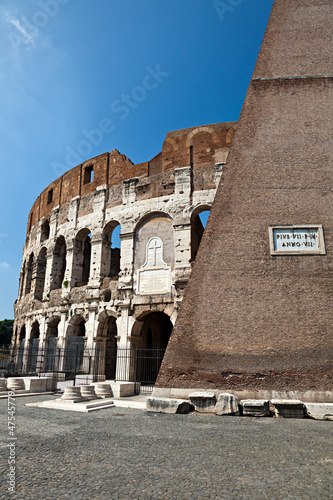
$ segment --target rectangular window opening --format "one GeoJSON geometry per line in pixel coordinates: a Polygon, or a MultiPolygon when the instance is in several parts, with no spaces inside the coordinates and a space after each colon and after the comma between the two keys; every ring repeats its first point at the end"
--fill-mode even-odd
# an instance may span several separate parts
{"type": "Polygon", "coordinates": [[[93,180],[93,166],[88,166],[90,167],[85,167],[84,172],[84,184],[87,184],[92,182],[93,180]]]}
{"type": "Polygon", "coordinates": [[[50,189],[48,193],[48,197],[47,204],[50,205],[48,204],[52,203],[53,199],[53,189],[50,189]]]}

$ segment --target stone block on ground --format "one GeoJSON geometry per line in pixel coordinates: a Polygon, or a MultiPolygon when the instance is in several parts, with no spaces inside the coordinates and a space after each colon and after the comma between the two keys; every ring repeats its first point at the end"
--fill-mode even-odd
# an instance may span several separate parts
{"type": "Polygon", "coordinates": [[[320,420],[333,420],[333,403],[304,403],[305,407],[306,416],[313,419],[320,420]]]}
{"type": "Polygon", "coordinates": [[[135,392],[135,382],[112,382],[114,381],[110,382],[111,387],[114,397],[118,398],[123,397],[127,397],[134,396],[135,392]]]}
{"type": "Polygon", "coordinates": [[[304,403],[299,400],[284,400],[272,399],[271,402],[275,408],[275,414],[277,417],[290,418],[304,418],[305,414],[305,410],[304,403]]]}
{"type": "Polygon", "coordinates": [[[218,415],[222,416],[223,415],[239,415],[238,398],[232,394],[227,393],[223,393],[218,396],[218,399],[215,406],[214,412],[218,415]]]}
{"type": "Polygon", "coordinates": [[[271,413],[269,407],[269,400],[254,400],[248,399],[250,400],[242,400],[240,404],[242,405],[243,411],[243,416],[260,417],[267,417],[271,416],[271,413]]]}
{"type": "Polygon", "coordinates": [[[189,396],[191,403],[194,405],[195,411],[202,413],[215,413],[216,397],[214,393],[204,392],[194,392],[196,393],[191,393],[189,396]]]}
{"type": "Polygon", "coordinates": [[[49,380],[45,377],[24,377],[24,381],[25,389],[31,392],[46,392],[47,390],[47,384],[49,380]]]}
{"type": "Polygon", "coordinates": [[[177,414],[175,413],[182,414],[189,413],[193,409],[193,405],[187,400],[176,399],[168,398],[162,398],[164,397],[159,398],[151,397],[147,399],[146,406],[147,411],[152,412],[166,413],[177,414]]]}

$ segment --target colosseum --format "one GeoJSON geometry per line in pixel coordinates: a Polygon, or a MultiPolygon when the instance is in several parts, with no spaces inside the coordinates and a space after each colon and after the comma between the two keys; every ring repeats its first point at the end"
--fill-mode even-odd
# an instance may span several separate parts
{"type": "Polygon", "coordinates": [[[116,150],[93,158],[73,168],[54,181],[38,196],[29,214],[26,241],[24,246],[18,298],[15,304],[15,319],[12,349],[16,351],[14,372],[19,373],[37,373],[52,371],[67,376],[73,372],[89,374],[93,380],[131,380],[154,384],[171,331],[176,319],[204,228],[199,216],[202,212],[210,210],[236,128],[236,122],[228,122],[168,132],[160,153],[149,161],[135,165],[127,157],[116,150]],[[115,245],[115,236],[119,232],[120,248],[115,245]]]}

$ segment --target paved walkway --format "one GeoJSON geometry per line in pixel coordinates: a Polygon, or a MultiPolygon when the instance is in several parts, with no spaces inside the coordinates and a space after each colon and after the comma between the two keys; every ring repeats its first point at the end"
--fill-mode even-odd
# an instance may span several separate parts
{"type": "MultiPolygon", "coordinates": [[[[0,400],[1,456],[1,477],[2,481],[1,499],[49,500],[82,499],[123,499],[127,500],[194,499],[200,500],[213,499],[333,499],[333,492],[333,423],[325,421],[269,419],[256,419],[241,417],[151,414],[135,409],[113,408],[86,414],[28,407],[24,403],[41,400],[41,396],[16,399],[16,428],[17,444],[16,494],[7,491],[8,458],[7,401],[0,400]]],[[[47,400],[53,396],[42,396],[47,400]]]]}

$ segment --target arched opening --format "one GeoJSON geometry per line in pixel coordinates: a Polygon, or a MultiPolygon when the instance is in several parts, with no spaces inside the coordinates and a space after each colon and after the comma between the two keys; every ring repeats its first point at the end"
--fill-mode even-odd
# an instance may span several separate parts
{"type": "Polygon", "coordinates": [[[191,259],[192,263],[195,260],[201,241],[203,234],[209,215],[210,211],[210,207],[205,206],[196,209],[193,213],[191,219],[191,259]]]}
{"type": "Polygon", "coordinates": [[[47,250],[44,246],[40,252],[37,261],[37,272],[36,276],[35,297],[36,299],[42,301],[43,297],[45,283],[46,271],[47,254],[47,250]]]}
{"type": "Polygon", "coordinates": [[[28,358],[27,367],[27,371],[31,373],[35,372],[37,367],[37,363],[39,347],[39,340],[40,330],[38,321],[35,321],[32,325],[31,330],[29,346],[28,358]]]}
{"type": "Polygon", "coordinates": [[[102,270],[103,277],[109,277],[117,279],[120,271],[120,254],[121,250],[120,239],[121,225],[116,221],[111,221],[104,227],[103,237],[102,260],[104,266],[102,270]]]}
{"type": "Polygon", "coordinates": [[[83,365],[84,352],[86,331],[85,330],[85,321],[83,317],[79,315],[74,315],[71,320],[67,330],[67,336],[65,362],[65,371],[69,373],[77,373],[84,370],[83,365]]]}
{"type": "Polygon", "coordinates": [[[45,371],[54,371],[56,367],[55,362],[57,352],[58,332],[58,326],[60,321],[60,317],[53,317],[49,322],[47,328],[46,334],[45,355],[45,371]]]}
{"type": "Polygon", "coordinates": [[[54,249],[53,254],[53,258],[51,278],[51,290],[61,288],[63,283],[66,267],[66,243],[64,237],[60,236],[57,240],[54,249]]]}
{"type": "Polygon", "coordinates": [[[44,220],[46,221],[42,224],[41,231],[41,242],[43,242],[49,239],[50,231],[49,221],[48,220],[44,220]]]}
{"type": "MultiPolygon", "coordinates": [[[[100,327],[101,335],[105,339],[105,376],[107,380],[115,380],[116,378],[117,347],[117,331],[116,318],[112,316],[109,316],[100,327]]],[[[104,354],[100,353],[101,357],[104,354]]],[[[101,367],[103,365],[100,363],[101,367]]]]}
{"type": "Polygon", "coordinates": [[[34,254],[32,253],[29,258],[27,265],[26,272],[26,281],[25,294],[29,294],[31,292],[32,278],[33,272],[34,254]]]}
{"type": "Polygon", "coordinates": [[[75,239],[74,247],[75,246],[73,266],[72,278],[75,286],[83,286],[88,284],[89,279],[90,275],[91,255],[91,233],[90,229],[86,228],[81,230],[80,230],[75,239]]]}
{"type": "Polygon", "coordinates": [[[140,335],[140,347],[137,351],[136,368],[136,380],[140,381],[143,384],[154,384],[156,380],[164,355],[172,331],[173,325],[169,316],[162,312],[150,312],[142,317],[141,321],[142,325],[140,335]]]}

